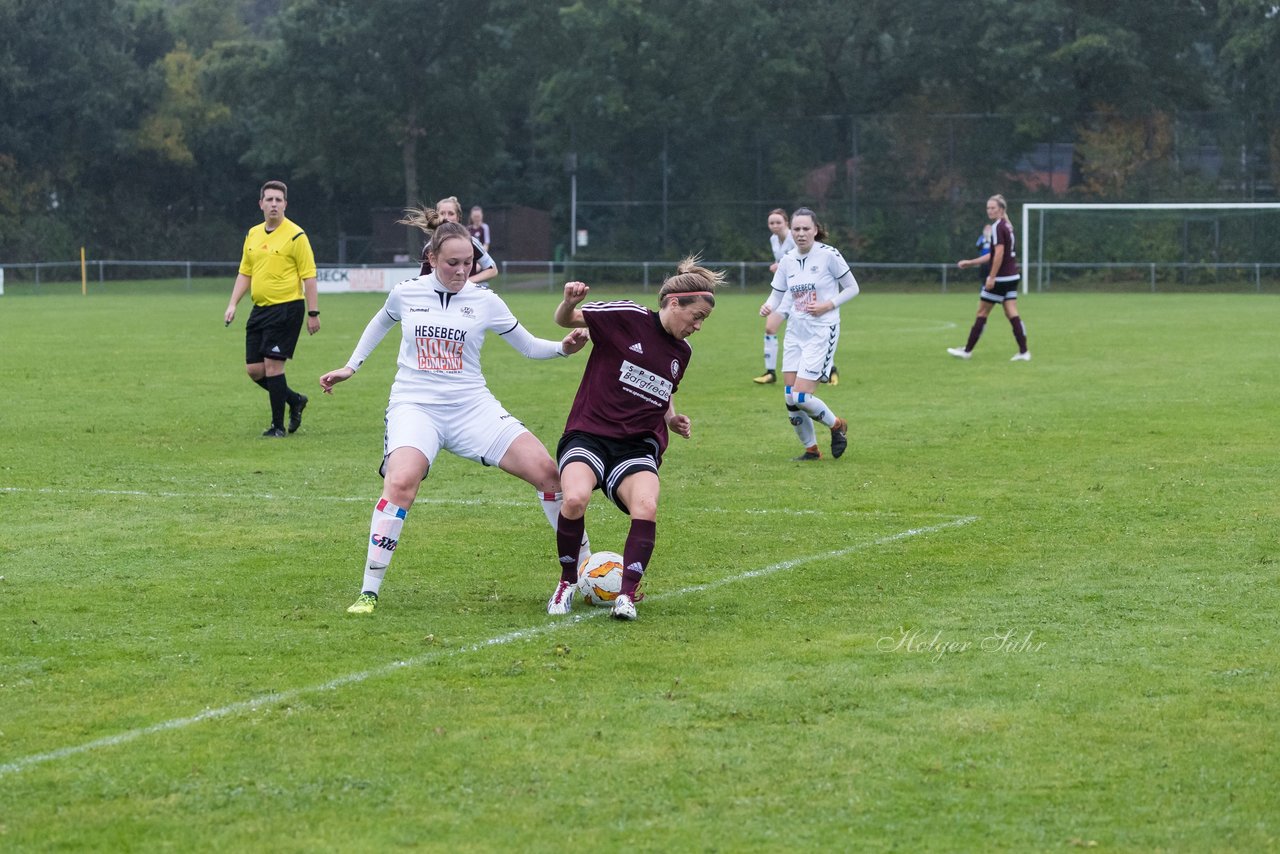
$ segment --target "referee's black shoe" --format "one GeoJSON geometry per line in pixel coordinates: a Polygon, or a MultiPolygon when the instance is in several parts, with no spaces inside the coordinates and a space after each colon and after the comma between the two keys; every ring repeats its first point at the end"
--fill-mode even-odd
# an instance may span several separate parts
{"type": "Polygon", "coordinates": [[[262,433],[262,438],[285,438],[287,435],[284,429],[279,426],[273,425],[262,433]]]}
{"type": "Polygon", "coordinates": [[[308,402],[308,397],[299,393],[295,404],[289,404],[289,414],[288,433],[294,433],[299,429],[302,419],[302,413],[308,402]]]}

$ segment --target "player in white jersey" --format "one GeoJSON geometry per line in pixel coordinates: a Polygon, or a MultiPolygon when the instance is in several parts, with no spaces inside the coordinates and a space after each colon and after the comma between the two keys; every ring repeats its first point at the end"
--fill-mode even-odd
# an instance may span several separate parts
{"type": "MultiPolygon", "coordinates": [[[[784,297],[782,304],[765,319],[764,346],[764,373],[752,380],[758,384],[774,384],[777,380],[778,331],[790,313],[789,301],[784,297]]],[[[770,265],[770,273],[775,274],[783,257],[796,248],[786,212],[780,208],[770,211],[767,220],[767,226],[770,232],[770,246],[775,262],[770,265]]],[[[838,369],[832,364],[829,374],[822,378],[822,382],[829,382],[833,386],[838,384],[838,369]]]]}
{"type": "MultiPolygon", "coordinates": [[[[498,275],[498,270],[492,258],[488,252],[488,248],[472,236],[472,241],[476,250],[475,261],[472,272],[469,278],[472,282],[479,283],[487,281],[498,275]]],[[[439,200],[436,205],[436,209],[444,221],[454,222],[465,225],[462,221],[462,209],[459,199],[455,196],[449,196],[439,200]]]]}
{"type": "Polygon", "coordinates": [[[840,306],[860,293],[857,282],[839,250],[820,241],[827,235],[810,209],[801,207],[792,215],[791,226],[796,248],[780,261],[773,280],[771,297],[759,310],[766,319],[788,298],[791,304],[783,355],[785,398],[790,421],[805,450],[796,460],[820,460],[813,421],[820,421],[831,430],[831,456],[839,458],[847,446],[847,422],[833,413],[824,401],[812,394],[817,385],[832,369],[840,332],[840,306]]]}
{"type": "MultiPolygon", "coordinates": [[[[472,264],[472,243],[466,227],[446,221],[434,229],[428,256],[434,272],[398,284],[368,325],[345,366],[319,377],[325,394],[353,375],[382,339],[398,324],[401,334],[397,371],[388,403],[382,467],[384,488],[372,516],[361,594],[348,612],[372,613],[377,604],[379,591],[409,510],[438,453],[442,449],[486,465],[494,465],[534,485],[548,522],[555,528],[562,503],[557,468],[543,444],[504,409],[488,389],[479,360],[486,333],[493,331],[528,359],[549,359],[578,352],[588,341],[585,330],[574,330],[560,342],[537,338],[521,325],[498,295],[467,280],[472,264]]],[[[590,551],[584,535],[582,554],[590,551]]]]}
{"type": "MultiPolygon", "coordinates": [[[[789,314],[789,308],[785,303],[766,318],[764,336],[764,373],[753,380],[756,384],[772,384],[777,382],[776,370],[778,342],[777,333],[789,314]]],[[[768,215],[767,226],[770,231],[770,247],[775,261],[770,266],[770,273],[776,273],[779,264],[786,253],[794,249],[795,244],[791,234],[786,212],[780,208],[772,210],[768,215]]]]}
{"type": "MultiPolygon", "coordinates": [[[[431,266],[427,258],[427,253],[430,248],[430,236],[438,224],[445,221],[458,222],[459,203],[456,197],[449,197],[438,202],[436,208],[406,208],[404,217],[396,223],[417,227],[427,235],[427,242],[422,248],[420,260],[420,276],[425,276],[432,272],[431,266]]],[[[489,280],[498,275],[496,264],[478,240],[472,237],[473,251],[473,264],[469,281],[478,284],[489,280]]]]}

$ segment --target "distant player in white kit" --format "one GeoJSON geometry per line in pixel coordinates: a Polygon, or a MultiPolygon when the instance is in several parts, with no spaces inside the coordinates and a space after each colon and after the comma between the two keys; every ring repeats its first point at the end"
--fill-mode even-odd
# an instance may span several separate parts
{"type": "MultiPolygon", "coordinates": [[[[764,336],[764,373],[753,380],[756,384],[772,384],[777,382],[777,353],[778,345],[777,334],[788,314],[788,310],[784,307],[772,313],[766,318],[764,336]]],[[[767,225],[770,232],[770,247],[775,261],[770,267],[771,274],[776,273],[779,264],[784,256],[795,248],[786,212],[781,209],[774,209],[768,214],[767,225]]]]}
{"type": "MultiPolygon", "coordinates": [[[[448,221],[435,227],[428,250],[433,273],[399,283],[367,326],[346,365],[319,377],[324,393],[351,377],[388,332],[399,324],[401,333],[398,367],[387,408],[383,463],[384,489],[373,510],[361,594],[348,611],[367,615],[376,609],[380,587],[400,537],[406,516],[438,453],[442,449],[489,466],[495,466],[534,485],[547,520],[555,527],[561,503],[558,471],[543,444],[503,408],[488,389],[479,361],[486,332],[494,332],[527,358],[548,359],[570,355],[586,346],[587,334],[576,329],[559,342],[538,338],[523,328],[498,295],[467,280],[472,264],[472,242],[465,227],[448,221]]],[[[580,541],[583,553],[588,549],[585,537],[580,541]]]]}
{"type": "Polygon", "coordinates": [[[772,295],[759,311],[762,316],[769,317],[788,298],[791,304],[783,355],[784,391],[789,420],[805,449],[796,461],[815,461],[822,458],[816,443],[815,420],[830,428],[832,457],[839,458],[847,448],[847,421],[835,415],[823,400],[813,395],[818,383],[831,372],[840,335],[840,306],[859,293],[858,285],[847,263],[837,249],[822,242],[826,235],[812,210],[799,207],[791,218],[792,235],[797,246],[780,261],[772,285],[772,295]]]}
{"type": "MultiPolygon", "coordinates": [[[[766,317],[763,343],[764,365],[764,373],[752,380],[758,384],[775,384],[777,380],[778,333],[790,312],[789,302],[785,299],[778,309],[766,317]]],[[[770,232],[770,247],[775,261],[770,266],[770,273],[775,275],[782,258],[789,252],[794,251],[796,247],[786,212],[780,208],[770,211],[767,220],[767,226],[770,232]]],[[[838,370],[833,362],[829,374],[821,380],[834,386],[838,384],[838,370]]]]}

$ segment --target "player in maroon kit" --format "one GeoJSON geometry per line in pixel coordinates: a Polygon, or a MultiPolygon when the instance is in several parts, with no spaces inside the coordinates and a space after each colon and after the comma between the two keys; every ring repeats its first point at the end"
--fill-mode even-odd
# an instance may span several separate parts
{"type": "Polygon", "coordinates": [[[985,263],[991,265],[982,289],[976,318],[964,348],[948,348],[947,352],[957,358],[968,360],[984,329],[987,318],[995,305],[1002,305],[1020,351],[1012,357],[1010,361],[1031,361],[1031,355],[1028,348],[1025,329],[1016,304],[1021,274],[1016,260],[1014,231],[1007,215],[1007,203],[1003,196],[998,194],[989,198],[986,205],[987,216],[992,219],[991,254],[959,261],[956,265],[961,268],[980,267],[985,263]]]}
{"type": "Polygon", "coordinates": [[[691,433],[691,419],[675,410],[673,397],[690,361],[692,349],[685,339],[699,330],[715,306],[714,289],[723,282],[724,274],[697,266],[696,257],[686,258],[660,288],[658,312],[631,301],[590,302],[580,307],[590,288],[581,282],[568,282],[554,318],[563,328],[587,327],[593,345],[557,451],[563,500],[557,527],[557,546],[562,578],[548,603],[548,614],[568,614],[574,596],[585,512],[595,489],[600,489],[632,520],[623,551],[623,578],[620,593],[613,603],[613,618],[635,620],[637,590],[654,549],[660,485],[658,471],[670,430],[688,439],[691,433]]]}

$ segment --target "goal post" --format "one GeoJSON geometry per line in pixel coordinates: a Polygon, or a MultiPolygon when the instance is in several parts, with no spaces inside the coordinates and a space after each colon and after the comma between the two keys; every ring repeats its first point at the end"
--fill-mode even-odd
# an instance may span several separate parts
{"type": "Polygon", "coordinates": [[[1034,266],[1038,283],[1043,280],[1044,256],[1044,214],[1053,211],[1187,211],[1280,211],[1280,202],[1270,203],[1250,202],[1228,203],[1199,202],[1169,203],[1029,203],[1022,205],[1021,223],[1022,269],[1022,294],[1028,294],[1032,270],[1034,266]],[[1038,212],[1039,219],[1034,253],[1032,252],[1031,223],[1033,212],[1038,212]]]}

